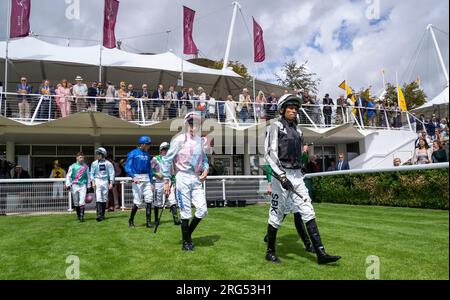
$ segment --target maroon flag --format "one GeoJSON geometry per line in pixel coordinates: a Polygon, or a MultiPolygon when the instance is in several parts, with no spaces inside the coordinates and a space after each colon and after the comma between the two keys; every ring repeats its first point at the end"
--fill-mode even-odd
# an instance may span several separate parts
{"type": "Polygon", "coordinates": [[[103,47],[111,49],[116,47],[115,30],[116,21],[118,10],[119,5],[119,1],[115,0],[105,0],[104,15],[103,38],[103,47]]]}
{"type": "Polygon", "coordinates": [[[12,38],[21,37],[25,37],[29,35],[30,27],[29,18],[30,14],[31,0],[11,0],[11,7],[10,30],[10,37],[12,38]]]}
{"type": "Polygon", "coordinates": [[[256,22],[254,18],[253,19],[253,24],[254,44],[254,61],[257,62],[263,62],[265,59],[265,52],[263,35],[263,31],[259,24],[256,22]]]}
{"type": "Polygon", "coordinates": [[[196,54],[198,53],[198,49],[194,41],[192,36],[195,11],[185,6],[183,6],[183,25],[184,35],[183,33],[184,41],[184,54],[196,54]]]}

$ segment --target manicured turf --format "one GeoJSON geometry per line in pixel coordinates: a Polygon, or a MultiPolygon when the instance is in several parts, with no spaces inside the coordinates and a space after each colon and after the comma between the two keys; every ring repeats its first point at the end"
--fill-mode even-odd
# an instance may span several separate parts
{"type": "Polygon", "coordinates": [[[0,279],[65,279],[67,255],[77,255],[80,259],[81,279],[366,279],[366,258],[370,255],[377,255],[381,261],[380,279],[449,279],[449,211],[325,204],[315,204],[320,232],[328,253],[342,255],[342,259],[334,265],[317,265],[315,256],[304,251],[293,225],[293,215],[288,216],[278,234],[277,253],[283,262],[279,265],[274,265],[263,260],[266,246],[263,240],[266,229],[268,206],[264,205],[248,206],[244,208],[221,208],[209,209],[209,216],[200,223],[192,239],[196,247],[194,252],[186,253],[181,251],[181,239],[180,228],[172,224],[168,209],[164,212],[163,221],[157,234],[144,227],[144,211],[137,212],[136,228],[130,230],[127,226],[128,212],[107,213],[107,220],[97,224],[94,214],[87,214],[86,223],[77,223],[74,214],[35,216],[0,216],[0,279]]]}

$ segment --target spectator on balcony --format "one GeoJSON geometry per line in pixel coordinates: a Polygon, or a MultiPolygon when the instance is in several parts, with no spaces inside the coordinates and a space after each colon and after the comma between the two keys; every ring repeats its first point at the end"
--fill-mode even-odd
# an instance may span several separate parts
{"type": "Polygon", "coordinates": [[[88,99],[87,101],[88,105],[88,110],[95,111],[97,110],[98,100],[97,98],[99,94],[98,95],[99,90],[98,89],[98,83],[97,81],[93,81],[88,89],[87,93],[88,99]]]}
{"type": "Polygon", "coordinates": [[[414,150],[412,161],[413,164],[421,165],[422,164],[428,164],[432,163],[432,150],[429,146],[427,142],[424,138],[420,138],[418,147],[414,150]]]}
{"type": "Polygon", "coordinates": [[[437,128],[440,128],[440,123],[438,119],[435,114],[433,114],[431,119],[427,126],[427,132],[430,137],[434,136],[436,127],[437,128]]]}
{"type": "Polygon", "coordinates": [[[239,103],[237,109],[238,113],[239,111],[240,120],[242,123],[246,123],[249,116],[249,112],[251,108],[251,98],[249,94],[249,92],[247,88],[242,89],[242,94],[239,95],[239,103]]]}
{"type": "Polygon", "coordinates": [[[274,118],[276,114],[277,110],[277,106],[278,98],[277,98],[275,93],[272,92],[270,96],[268,98],[268,103],[266,106],[266,112],[267,120],[270,120],[274,118]]]}
{"type": "Polygon", "coordinates": [[[432,161],[434,163],[441,163],[446,162],[448,161],[446,152],[445,147],[440,141],[437,140],[433,142],[433,146],[432,161]]]}
{"type": "Polygon", "coordinates": [[[106,96],[106,91],[104,86],[102,82],[98,82],[97,89],[97,97],[99,97],[97,100],[97,105],[96,110],[100,112],[102,112],[106,102],[105,98],[106,96]]]}
{"type": "Polygon", "coordinates": [[[189,88],[188,91],[188,100],[186,103],[188,111],[188,113],[193,111],[195,108],[196,103],[195,103],[198,98],[198,97],[195,93],[194,89],[193,88],[189,88]]]}
{"type": "Polygon", "coordinates": [[[134,86],[132,84],[128,84],[127,89],[127,94],[128,102],[130,106],[131,118],[131,120],[138,120],[140,116],[138,116],[136,115],[139,110],[137,97],[138,99],[138,93],[134,90],[134,86]]]}
{"type": "Polygon", "coordinates": [[[324,120],[325,126],[331,126],[332,108],[333,105],[334,107],[334,103],[332,99],[329,95],[328,92],[323,99],[323,108],[324,120]]]}
{"type": "Polygon", "coordinates": [[[347,108],[346,110],[347,114],[346,116],[348,121],[352,124],[354,123],[356,111],[355,107],[355,103],[352,98],[354,96],[351,94],[349,94],[348,93],[346,103],[347,101],[347,108]]]}
{"type": "Polygon", "coordinates": [[[389,117],[387,116],[389,115],[387,111],[388,106],[386,101],[381,101],[379,104],[377,109],[378,109],[380,117],[380,126],[383,128],[387,128],[388,124],[389,117]]]}
{"type": "Polygon", "coordinates": [[[447,118],[444,118],[440,120],[440,126],[441,132],[444,131],[447,126],[448,122],[447,123],[447,118]]]}
{"type": "Polygon", "coordinates": [[[148,88],[148,85],[144,83],[142,86],[142,90],[139,92],[138,97],[139,98],[143,101],[143,104],[142,105],[144,109],[144,115],[146,119],[150,119],[151,106],[150,97],[151,99],[151,94],[148,88]]]}
{"type": "Polygon", "coordinates": [[[376,117],[375,102],[374,104],[373,98],[369,98],[366,105],[367,111],[368,126],[373,127],[377,126],[376,125],[375,119],[376,117]]]}
{"type": "Polygon", "coordinates": [[[29,179],[30,177],[30,176],[26,170],[23,170],[22,166],[18,164],[17,166],[16,164],[13,175],[13,179],[29,179]]]}
{"type": "Polygon", "coordinates": [[[198,98],[196,105],[196,110],[200,112],[202,117],[204,118],[206,116],[207,102],[206,98],[206,94],[203,88],[199,86],[197,90],[198,98]]]}
{"type": "Polygon", "coordinates": [[[424,131],[420,133],[414,144],[415,149],[416,148],[419,147],[419,143],[420,139],[424,139],[430,148],[432,146],[432,142],[429,136],[428,136],[426,131],[424,131]]]}
{"type": "Polygon", "coordinates": [[[350,168],[347,160],[345,160],[344,155],[343,153],[339,153],[338,157],[338,161],[336,167],[336,171],[349,170],[350,170],[350,168]]]}
{"type": "Polygon", "coordinates": [[[164,104],[164,96],[163,85],[159,84],[156,89],[153,93],[152,95],[154,111],[152,115],[152,120],[155,121],[162,121],[164,118],[165,107],[164,104]]]}
{"type": "Polygon", "coordinates": [[[416,132],[421,132],[425,130],[426,130],[427,120],[426,122],[425,116],[424,114],[420,114],[417,126],[416,127],[416,132]]]}
{"type": "Polygon", "coordinates": [[[166,107],[168,111],[168,115],[169,119],[173,119],[177,117],[178,102],[178,94],[173,85],[170,85],[168,90],[165,95],[166,105],[166,107]]]}
{"type": "Polygon", "coordinates": [[[393,162],[393,166],[396,167],[402,166],[401,165],[401,159],[397,157],[395,158],[394,158],[393,162]]]}
{"type": "Polygon", "coordinates": [[[187,101],[189,98],[188,94],[187,89],[186,87],[182,87],[181,91],[179,91],[177,97],[180,101],[180,103],[178,113],[179,116],[185,116],[188,112],[188,107],[190,103],[191,102],[187,101]]]}
{"type": "Polygon", "coordinates": [[[83,83],[83,79],[80,75],[75,78],[76,83],[72,88],[72,93],[75,98],[76,110],[78,112],[84,111],[86,108],[86,101],[85,97],[87,96],[88,89],[86,84],[83,83]]]}
{"type": "Polygon", "coordinates": [[[207,118],[217,119],[217,116],[216,111],[217,113],[216,106],[216,102],[215,98],[210,96],[211,95],[207,95],[207,118]]]}
{"type": "Polygon", "coordinates": [[[42,99],[41,104],[38,111],[38,118],[42,120],[47,119],[47,120],[51,119],[53,115],[52,110],[55,106],[56,104],[52,105],[53,100],[52,95],[55,95],[54,90],[50,85],[50,81],[48,80],[44,80],[42,84],[39,88],[39,94],[42,95],[42,99]]]}
{"type": "Polygon", "coordinates": [[[27,83],[27,78],[25,77],[21,77],[21,83],[17,84],[16,91],[19,95],[18,94],[17,99],[19,110],[19,118],[25,119],[29,119],[30,117],[30,96],[28,96],[28,94],[32,94],[32,86],[27,83]]]}
{"type": "Polygon", "coordinates": [[[257,96],[255,100],[255,105],[256,115],[258,122],[261,122],[261,120],[266,118],[266,110],[267,100],[263,92],[264,91],[259,91],[257,96]]]}
{"type": "Polygon", "coordinates": [[[236,107],[237,107],[232,95],[228,95],[226,100],[225,107],[225,111],[226,117],[225,122],[228,123],[232,123],[236,121],[236,107]]]}
{"type": "Polygon", "coordinates": [[[119,114],[121,119],[124,120],[130,121],[132,120],[131,109],[131,105],[130,105],[128,100],[126,86],[125,82],[121,81],[123,82],[120,82],[120,88],[117,92],[117,95],[120,100],[119,105],[119,114]]]}
{"type": "Polygon", "coordinates": [[[336,118],[336,123],[339,124],[343,124],[345,121],[346,111],[346,107],[347,105],[345,100],[344,95],[341,94],[338,99],[337,101],[336,118]]]}
{"type": "Polygon", "coordinates": [[[440,142],[441,136],[441,132],[440,128],[435,128],[434,134],[432,135],[430,139],[431,139],[431,142],[437,141],[440,142]]]}
{"type": "Polygon", "coordinates": [[[109,115],[114,116],[118,116],[116,106],[115,94],[116,92],[114,84],[111,83],[113,82],[108,81],[107,86],[106,92],[105,97],[106,95],[105,104],[105,112],[109,115]]]}
{"type": "Polygon", "coordinates": [[[71,108],[72,96],[70,88],[66,79],[63,79],[56,90],[55,91],[56,97],[55,95],[55,100],[58,108],[59,108],[62,119],[63,118],[71,114],[71,108]]]}

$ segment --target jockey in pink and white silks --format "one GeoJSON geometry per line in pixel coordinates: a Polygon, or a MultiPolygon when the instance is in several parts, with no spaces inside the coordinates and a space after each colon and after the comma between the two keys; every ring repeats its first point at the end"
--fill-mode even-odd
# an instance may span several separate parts
{"type": "Polygon", "coordinates": [[[178,202],[180,209],[181,227],[183,242],[182,250],[187,251],[193,251],[193,246],[191,236],[193,232],[199,223],[207,214],[207,207],[205,195],[202,182],[205,180],[208,174],[209,166],[203,139],[200,135],[201,117],[197,112],[191,112],[185,116],[185,127],[184,132],[172,140],[169,150],[162,160],[161,171],[165,181],[164,186],[164,191],[168,197],[170,193],[170,178],[172,174],[172,166],[175,165],[176,179],[176,189],[178,202]],[[196,208],[195,216],[189,225],[189,221],[192,216],[191,204],[196,208]]]}

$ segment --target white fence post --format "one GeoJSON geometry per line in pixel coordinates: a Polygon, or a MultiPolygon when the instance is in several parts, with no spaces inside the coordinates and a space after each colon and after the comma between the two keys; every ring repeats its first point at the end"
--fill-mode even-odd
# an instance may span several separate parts
{"type": "Polygon", "coordinates": [[[225,203],[226,199],[226,180],[224,179],[222,179],[222,193],[223,199],[222,199],[225,203]]]}
{"type": "Polygon", "coordinates": [[[121,182],[121,210],[124,211],[125,209],[125,181],[121,181],[120,184],[121,182]]]}
{"type": "Polygon", "coordinates": [[[70,191],[68,193],[68,212],[72,212],[73,211],[72,206],[72,195],[70,191]]]}

